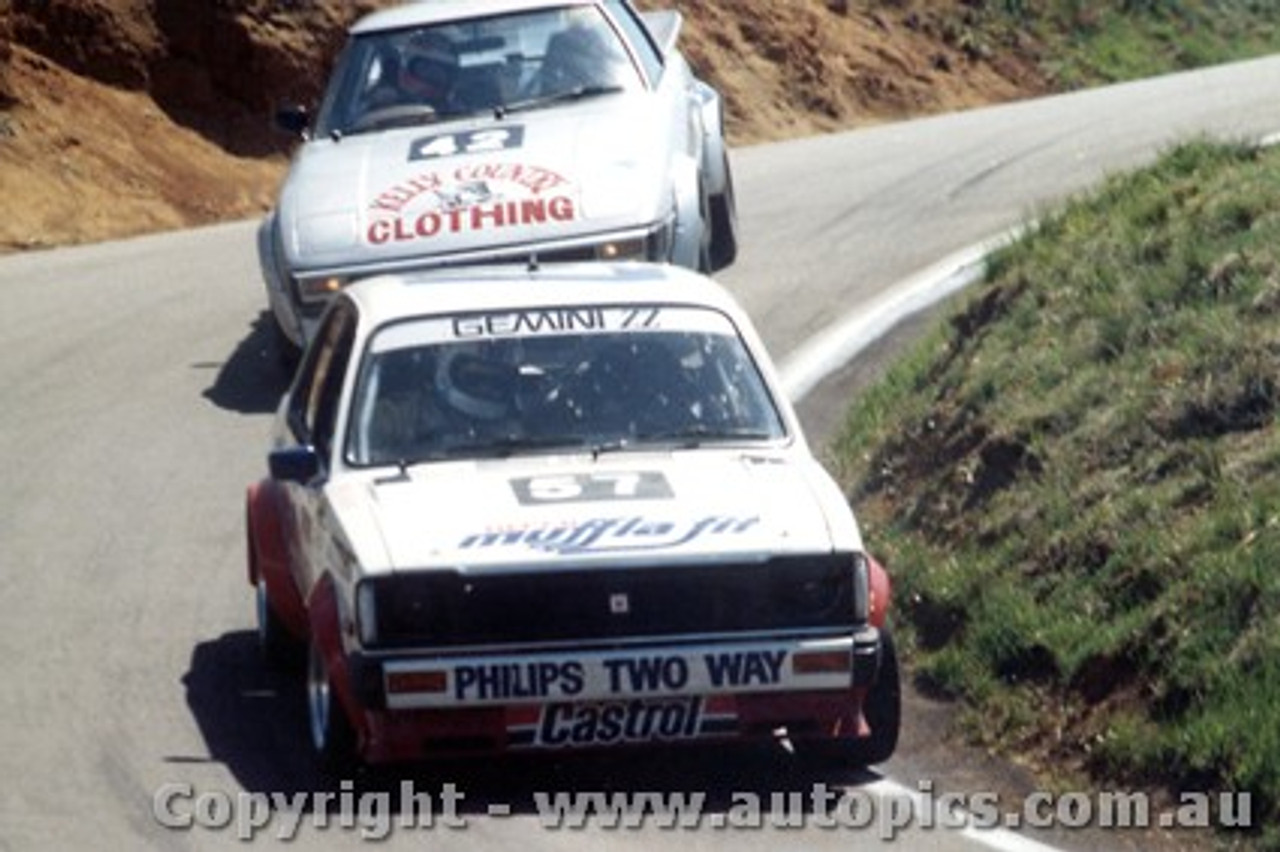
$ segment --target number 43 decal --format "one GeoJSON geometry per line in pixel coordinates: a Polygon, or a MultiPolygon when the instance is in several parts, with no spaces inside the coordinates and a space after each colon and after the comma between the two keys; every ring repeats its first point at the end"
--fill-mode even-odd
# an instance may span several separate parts
{"type": "Polygon", "coordinates": [[[516,126],[476,130],[434,135],[415,140],[412,144],[409,157],[410,161],[431,159],[473,153],[489,153],[502,150],[520,148],[523,142],[523,126],[516,126]]]}
{"type": "Polygon", "coordinates": [[[660,472],[619,472],[570,475],[557,475],[514,479],[510,481],[519,502],[525,504],[603,501],[670,498],[673,494],[666,478],[660,472]]]}

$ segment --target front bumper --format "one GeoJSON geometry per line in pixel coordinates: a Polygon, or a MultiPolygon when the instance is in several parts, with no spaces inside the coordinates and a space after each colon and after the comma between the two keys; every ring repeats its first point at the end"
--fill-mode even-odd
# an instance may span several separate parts
{"type": "Polygon", "coordinates": [[[678,746],[717,742],[775,743],[782,732],[793,739],[815,739],[866,734],[861,712],[866,687],[814,692],[749,694],[601,704],[512,705],[456,710],[374,711],[367,714],[367,734],[361,756],[370,765],[521,752],[575,751],[650,746],[678,746]]]}
{"type": "Polygon", "coordinates": [[[676,222],[672,218],[653,225],[563,239],[515,244],[465,251],[416,256],[392,260],[294,271],[287,275],[277,274],[268,266],[264,249],[260,246],[268,292],[280,326],[296,344],[305,345],[314,335],[320,316],[334,293],[354,281],[380,274],[403,273],[486,264],[520,264],[574,262],[595,260],[669,262],[672,258],[676,222]]]}
{"type": "Polygon", "coordinates": [[[878,630],[867,626],[852,636],[688,645],[650,645],[620,650],[519,655],[384,656],[353,653],[346,660],[354,697],[364,710],[364,758],[375,763],[531,749],[591,748],[731,739],[772,739],[783,729],[792,737],[821,737],[860,732],[862,699],[877,676],[880,643],[878,630]]]}

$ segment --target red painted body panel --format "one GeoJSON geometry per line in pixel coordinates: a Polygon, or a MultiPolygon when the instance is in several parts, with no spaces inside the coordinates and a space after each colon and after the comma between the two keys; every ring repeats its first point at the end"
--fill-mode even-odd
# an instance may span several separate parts
{"type": "Polygon", "coordinates": [[[867,553],[867,558],[869,565],[869,579],[870,597],[869,620],[872,625],[878,628],[884,628],[891,604],[892,591],[890,578],[887,572],[875,558],[867,553]]]}
{"type": "Polygon", "coordinates": [[[270,480],[264,480],[249,487],[247,495],[248,562],[248,582],[254,586],[260,577],[266,582],[269,595],[278,616],[292,634],[302,640],[309,635],[307,612],[290,568],[285,527],[281,514],[284,502],[277,485],[270,480]]]}
{"type": "Polygon", "coordinates": [[[319,650],[324,660],[329,679],[329,684],[357,735],[358,746],[363,752],[370,738],[370,728],[368,715],[355,696],[341,640],[341,618],[335,589],[331,580],[326,577],[316,584],[308,601],[307,607],[312,641],[319,650]]]}
{"type": "MultiPolygon", "coordinates": [[[[515,705],[504,707],[438,710],[374,711],[363,713],[362,758],[370,764],[377,764],[500,753],[509,749],[508,725],[538,713],[536,705],[515,705]]],[[[710,700],[737,717],[737,730],[718,737],[700,737],[687,743],[728,742],[772,742],[775,730],[783,725],[802,736],[822,738],[837,736],[866,736],[869,732],[860,710],[865,691],[861,689],[847,692],[820,692],[718,696],[710,700]]],[[[571,746],[574,752],[653,747],[654,743],[639,742],[613,746],[571,746]]],[[[520,753],[557,754],[558,748],[519,748],[520,753]]]]}

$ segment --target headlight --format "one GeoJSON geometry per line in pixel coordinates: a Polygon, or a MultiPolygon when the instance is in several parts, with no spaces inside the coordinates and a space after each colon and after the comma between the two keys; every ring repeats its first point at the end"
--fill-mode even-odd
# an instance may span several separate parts
{"type": "Polygon", "coordinates": [[[859,552],[853,555],[853,615],[856,623],[865,623],[869,617],[869,600],[870,594],[868,561],[863,553],[859,552]]]}
{"type": "Polygon", "coordinates": [[[302,301],[309,303],[321,303],[326,301],[346,286],[350,281],[344,276],[324,276],[322,277],[296,279],[297,289],[302,301]]]}
{"type": "Polygon", "coordinates": [[[645,233],[633,236],[616,238],[596,245],[594,251],[596,259],[610,261],[623,261],[627,260],[663,262],[669,261],[673,241],[674,217],[658,224],[645,233]]]}
{"type": "Polygon", "coordinates": [[[366,580],[358,584],[356,590],[356,601],[357,631],[362,645],[367,646],[375,645],[378,638],[376,604],[376,586],[374,582],[366,580]]]}
{"type": "Polygon", "coordinates": [[[608,261],[613,260],[648,260],[648,240],[644,237],[637,237],[632,239],[617,240],[604,243],[597,248],[597,255],[599,259],[608,261]]]}

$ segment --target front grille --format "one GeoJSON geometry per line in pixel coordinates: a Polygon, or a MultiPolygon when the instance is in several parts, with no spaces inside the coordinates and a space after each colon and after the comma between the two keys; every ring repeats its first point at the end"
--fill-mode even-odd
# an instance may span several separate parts
{"type": "MultiPolygon", "coordinates": [[[[668,259],[667,240],[664,229],[660,226],[648,231],[619,232],[591,235],[567,241],[548,241],[435,255],[415,256],[369,264],[345,266],[308,271],[304,277],[340,277],[352,282],[377,275],[391,273],[409,274],[439,269],[456,269],[477,266],[528,264],[534,256],[541,263],[600,260],[603,245],[644,239],[648,260],[663,261],[668,259]]],[[[322,307],[329,300],[323,299],[315,303],[322,307]]],[[[295,283],[294,301],[299,300],[295,283]]]]}
{"type": "Polygon", "coordinates": [[[556,249],[538,252],[529,252],[535,254],[540,262],[552,263],[565,262],[592,261],[597,259],[597,250],[594,245],[556,249]]]}
{"type": "Polygon", "coordinates": [[[448,570],[404,573],[372,580],[378,635],[369,648],[450,647],[677,636],[682,634],[735,633],[811,628],[852,628],[854,611],[851,557],[847,556],[786,557],[761,563],[671,566],[640,568],[467,574],[448,570]]]}

